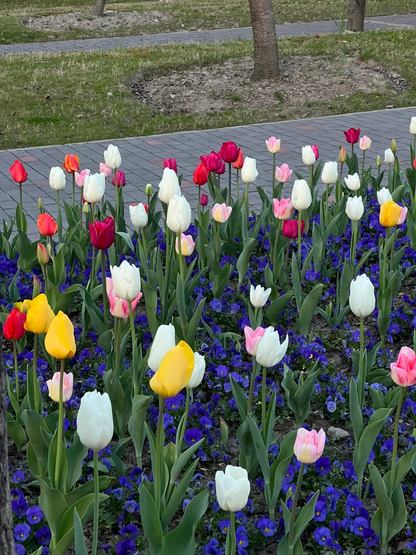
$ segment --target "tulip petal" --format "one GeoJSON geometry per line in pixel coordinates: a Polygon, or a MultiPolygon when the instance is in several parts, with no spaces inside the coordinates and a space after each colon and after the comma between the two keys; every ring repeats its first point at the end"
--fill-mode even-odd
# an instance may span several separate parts
{"type": "Polygon", "coordinates": [[[150,385],[153,390],[161,396],[166,398],[175,396],[184,388],[189,381],[191,377],[194,365],[194,354],[191,348],[182,340],[177,346],[168,351],[162,361],[156,374],[150,381],[150,385]]]}

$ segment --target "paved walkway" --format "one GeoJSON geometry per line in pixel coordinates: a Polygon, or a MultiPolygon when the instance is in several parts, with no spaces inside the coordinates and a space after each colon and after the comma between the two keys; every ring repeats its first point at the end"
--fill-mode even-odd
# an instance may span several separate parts
{"type": "MultiPolygon", "coordinates": [[[[192,181],[193,170],[199,162],[199,155],[208,154],[213,150],[218,151],[223,141],[234,140],[243,150],[244,155],[256,158],[259,175],[255,184],[271,194],[272,155],[267,151],[264,141],[273,135],[281,139],[282,148],[277,156],[277,164],[288,163],[291,168],[307,177],[307,171],[301,160],[301,147],[307,144],[318,144],[320,152],[320,158],[325,161],[338,159],[339,146],[346,145],[343,131],[351,127],[358,127],[374,141],[365,158],[374,165],[378,154],[384,158],[384,149],[389,148],[392,137],[396,139],[399,157],[405,167],[409,165],[409,144],[413,139],[409,132],[410,117],[416,116],[416,108],[397,109],[247,126],[149,136],[125,139],[23,149],[0,151],[0,221],[9,219],[14,215],[19,196],[18,186],[11,181],[9,168],[17,158],[25,165],[30,178],[24,185],[24,206],[29,225],[29,234],[32,239],[38,238],[36,223],[38,214],[37,201],[40,196],[46,208],[52,215],[56,215],[56,193],[49,187],[48,178],[51,166],[61,166],[67,153],[74,153],[79,156],[81,168],[88,168],[95,172],[103,160],[103,152],[110,143],[117,145],[122,155],[122,167],[128,179],[124,192],[126,205],[147,200],[144,191],[147,183],[153,183],[156,191],[162,175],[164,158],[176,157],[178,164],[178,173],[183,174],[183,193],[188,199],[196,216],[197,209],[197,188],[192,181]]],[[[254,210],[262,206],[254,184],[251,188],[250,203],[254,210]]],[[[71,202],[72,185],[68,179],[66,190],[61,191],[61,201],[71,202]]],[[[106,193],[115,203],[114,187],[109,183],[106,193]]],[[[126,218],[128,222],[128,206],[126,206],[126,218]]],[[[291,184],[285,190],[290,194],[291,184]]],[[[223,179],[227,183],[227,173],[223,179]]]]}
{"type": "MultiPolygon", "coordinates": [[[[211,42],[243,39],[248,40],[252,39],[252,28],[221,29],[216,30],[166,33],[147,35],[96,39],[74,40],[39,43],[4,45],[0,46],[0,55],[15,54],[41,53],[48,52],[52,53],[78,51],[113,50],[117,48],[156,46],[177,43],[211,42]]],[[[301,36],[327,34],[335,34],[340,31],[334,21],[325,21],[323,22],[297,23],[280,25],[276,25],[277,37],[301,36]]],[[[400,27],[405,28],[416,28],[416,14],[381,16],[366,18],[365,23],[365,30],[377,30],[400,27]]]]}

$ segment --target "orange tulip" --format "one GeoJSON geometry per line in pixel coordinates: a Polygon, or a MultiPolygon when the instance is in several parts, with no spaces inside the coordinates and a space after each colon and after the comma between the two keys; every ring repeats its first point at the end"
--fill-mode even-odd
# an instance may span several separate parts
{"type": "Polygon", "coordinates": [[[47,236],[52,236],[58,232],[58,226],[56,222],[48,213],[43,213],[38,216],[37,225],[39,230],[42,235],[47,236]]]}
{"type": "Polygon", "coordinates": [[[63,165],[63,169],[70,173],[78,172],[79,170],[79,157],[73,154],[70,154],[65,156],[65,161],[63,165]]]}

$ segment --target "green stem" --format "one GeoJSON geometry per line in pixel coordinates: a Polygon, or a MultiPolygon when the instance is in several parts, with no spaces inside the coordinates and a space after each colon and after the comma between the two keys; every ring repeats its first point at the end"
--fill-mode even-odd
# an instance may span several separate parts
{"type": "Polygon", "coordinates": [[[364,367],[364,319],[362,316],[360,319],[360,356],[359,361],[358,384],[358,391],[359,403],[362,410],[364,405],[365,393],[365,386],[366,370],[364,367]]]}
{"type": "Polygon", "coordinates": [[[353,156],[354,152],[354,143],[352,143],[351,146],[351,157],[353,156]]]}
{"type": "Polygon", "coordinates": [[[310,165],[309,168],[310,187],[312,192],[313,192],[313,165],[310,165]]]}
{"type": "Polygon", "coordinates": [[[326,184],[326,195],[325,214],[325,225],[328,225],[329,204],[329,184],[326,184]]]}
{"type": "MultiPolygon", "coordinates": [[[[145,252],[146,261],[145,259],[146,265],[147,267],[148,265],[147,247],[146,238],[146,231],[145,233],[146,227],[145,227],[141,229],[141,238],[144,254],[145,252]]],[[[137,237],[139,240],[139,232],[137,232],[137,237]]]]}
{"type": "Polygon", "coordinates": [[[369,487],[371,483],[371,479],[369,477],[366,484],[366,486],[363,498],[362,500],[364,504],[369,492],[369,487]]]}
{"type": "Polygon", "coordinates": [[[301,269],[301,210],[299,210],[298,219],[298,258],[299,272],[301,269]]]}
{"type": "Polygon", "coordinates": [[[170,261],[169,262],[170,254],[170,230],[168,226],[166,224],[166,254],[165,269],[168,268],[170,261]]]}
{"type": "Polygon", "coordinates": [[[274,152],[273,154],[273,165],[272,182],[272,192],[273,198],[277,198],[275,196],[275,180],[276,162],[275,164],[276,156],[274,152]]]}
{"type": "Polygon", "coordinates": [[[15,375],[15,391],[17,400],[17,404],[19,404],[19,383],[18,366],[17,353],[17,349],[16,340],[13,340],[13,353],[14,357],[15,375]]]}
{"type": "Polygon", "coordinates": [[[249,183],[246,183],[245,200],[246,204],[247,216],[248,219],[249,213],[249,183]]]}
{"type": "MultiPolygon", "coordinates": [[[[390,189],[391,180],[391,164],[389,163],[388,179],[388,186],[390,189]]],[[[393,188],[391,189],[392,191],[393,189],[393,188]]]]}
{"type": "Polygon", "coordinates": [[[299,472],[294,499],[293,500],[290,522],[289,531],[289,539],[288,543],[289,551],[289,555],[293,552],[293,548],[290,547],[293,541],[294,530],[294,526],[297,506],[299,498],[300,490],[302,484],[305,465],[305,463],[302,463],[299,472]]]}
{"type": "Polygon", "coordinates": [[[217,222],[217,226],[216,245],[216,257],[217,261],[219,261],[220,253],[220,222],[217,222]]]}
{"type": "Polygon", "coordinates": [[[159,395],[159,411],[156,438],[156,476],[154,476],[155,494],[155,501],[158,514],[161,515],[162,479],[163,468],[164,460],[163,462],[164,440],[164,423],[163,419],[165,404],[165,399],[159,395]]]}
{"type": "Polygon", "coordinates": [[[98,462],[98,451],[94,451],[94,513],[93,534],[92,555],[97,555],[98,537],[99,511],[99,485],[98,462]]]}
{"type": "Polygon", "coordinates": [[[277,228],[273,252],[273,257],[272,261],[273,265],[273,268],[275,268],[277,256],[277,253],[278,241],[281,234],[281,230],[283,222],[284,221],[279,219],[277,228]]]}
{"type": "Polygon", "coordinates": [[[265,440],[266,442],[266,428],[265,424],[266,420],[266,387],[267,369],[264,365],[263,367],[262,386],[262,413],[261,430],[264,442],[265,440]]]}
{"type": "Polygon", "coordinates": [[[227,541],[228,549],[226,555],[235,555],[236,551],[236,541],[235,520],[235,513],[231,511],[230,512],[230,527],[228,531],[228,543],[227,541]]]}
{"type": "Polygon", "coordinates": [[[178,255],[179,261],[180,275],[183,281],[185,280],[184,269],[184,258],[182,255],[181,237],[181,233],[179,232],[177,233],[178,249],[178,255]]]}
{"type": "Polygon", "coordinates": [[[236,169],[236,194],[238,202],[240,200],[239,191],[239,171],[240,170],[236,169]]]}
{"type": "Polygon", "coordinates": [[[278,187],[277,193],[277,197],[280,201],[281,199],[283,185],[283,182],[279,182],[278,187]]]}
{"type": "Polygon", "coordinates": [[[117,172],[117,168],[114,169],[114,174],[116,193],[116,223],[115,221],[116,227],[116,231],[119,231],[119,227],[120,209],[120,197],[118,189],[117,172]]]}
{"type": "Polygon", "coordinates": [[[231,205],[231,189],[232,185],[231,172],[231,162],[228,163],[229,170],[228,175],[229,179],[228,184],[228,205],[231,205]]]}
{"type": "MultiPolygon", "coordinates": [[[[132,346],[132,353],[137,347],[136,342],[136,338],[134,320],[132,304],[132,301],[128,301],[129,309],[130,324],[131,328],[132,346]]],[[[133,382],[133,397],[139,394],[139,382],[137,374],[137,368],[132,368],[133,382]]]]}
{"type": "Polygon", "coordinates": [[[398,450],[398,431],[400,415],[401,411],[406,390],[406,387],[401,387],[401,390],[399,400],[396,411],[393,446],[392,459],[391,471],[390,476],[390,494],[392,494],[394,485],[396,468],[396,462],[398,450]]]}
{"type": "Polygon", "coordinates": [[[336,202],[340,202],[342,197],[342,182],[343,164],[344,164],[342,161],[340,168],[340,173],[339,178],[337,183],[336,192],[336,202]]]}
{"type": "Polygon", "coordinates": [[[119,376],[119,370],[120,364],[119,357],[120,341],[119,337],[121,324],[121,320],[119,318],[115,317],[114,318],[114,336],[115,358],[115,373],[118,378],[119,376]]]}
{"type": "Polygon", "coordinates": [[[385,288],[385,280],[387,268],[387,246],[391,229],[392,228],[386,228],[385,242],[383,256],[383,265],[382,272],[380,278],[380,288],[382,293],[384,292],[385,288]]]}
{"type": "Polygon", "coordinates": [[[395,243],[397,235],[397,226],[394,226],[393,236],[391,248],[391,253],[390,257],[391,267],[393,270],[393,260],[395,243]]]}
{"type": "Polygon", "coordinates": [[[201,187],[198,183],[198,221],[201,222],[201,187]]]}
{"type": "Polygon", "coordinates": [[[64,377],[65,359],[61,359],[60,370],[59,397],[59,411],[58,430],[58,434],[57,451],[55,465],[55,487],[58,488],[59,479],[59,475],[61,471],[62,448],[64,445],[64,439],[63,422],[64,418],[63,401],[63,383],[64,377]]]}
{"type": "Polygon", "coordinates": [[[80,191],[80,218],[81,228],[83,225],[83,188],[81,188],[80,191]]]}
{"type": "Polygon", "coordinates": [[[364,187],[364,174],[365,156],[365,150],[363,150],[362,167],[362,174],[361,178],[362,182],[363,191],[365,190],[364,187]]]}
{"type": "Polygon", "coordinates": [[[19,183],[20,202],[21,211],[23,212],[23,208],[22,191],[22,183],[19,183]]]}
{"type": "Polygon", "coordinates": [[[253,356],[253,369],[250,382],[249,396],[247,404],[247,414],[251,414],[252,410],[252,405],[253,401],[254,391],[255,380],[257,376],[257,361],[255,356],[253,356]]]}
{"type": "Polygon", "coordinates": [[[37,348],[38,334],[34,334],[34,338],[33,357],[33,381],[35,389],[34,392],[34,399],[36,399],[36,395],[37,377],[37,348]]]}
{"type": "Polygon", "coordinates": [[[351,223],[352,225],[352,236],[351,247],[350,262],[354,268],[354,264],[356,253],[357,234],[358,222],[353,220],[351,223]]]}
{"type": "Polygon", "coordinates": [[[73,171],[72,176],[72,206],[75,207],[75,174],[73,171]]]}
{"type": "Polygon", "coordinates": [[[188,419],[190,406],[190,402],[192,395],[192,389],[187,389],[185,390],[186,394],[186,400],[184,421],[184,425],[181,429],[180,437],[178,439],[175,451],[175,459],[178,459],[182,451],[182,446],[187,423],[188,419]]]}
{"type": "Polygon", "coordinates": [[[105,320],[108,321],[109,315],[109,305],[106,288],[106,282],[105,261],[105,253],[104,249],[100,249],[101,251],[101,260],[102,282],[103,298],[104,312],[105,320]]]}

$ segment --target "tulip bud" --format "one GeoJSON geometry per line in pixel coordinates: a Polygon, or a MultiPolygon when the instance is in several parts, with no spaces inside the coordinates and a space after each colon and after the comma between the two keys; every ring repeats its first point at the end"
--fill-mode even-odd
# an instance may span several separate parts
{"type": "Polygon", "coordinates": [[[396,226],[400,220],[401,212],[401,208],[398,204],[393,201],[388,201],[381,205],[380,210],[379,221],[382,226],[390,228],[396,226]]]}
{"type": "Polygon", "coordinates": [[[294,186],[293,186],[291,199],[293,204],[294,208],[300,211],[308,209],[312,202],[312,197],[309,185],[306,181],[302,179],[303,180],[295,180],[294,186]]]}
{"type": "Polygon", "coordinates": [[[104,195],[105,191],[105,175],[102,173],[99,174],[97,173],[95,174],[86,176],[84,181],[83,194],[85,200],[90,203],[96,203],[100,201],[104,195]]]}
{"type": "Polygon", "coordinates": [[[61,167],[52,167],[50,171],[49,180],[50,187],[55,190],[60,190],[64,188],[66,183],[65,177],[65,173],[61,167]]]}
{"type": "Polygon", "coordinates": [[[391,149],[386,149],[385,152],[384,156],[385,156],[384,162],[388,164],[390,164],[394,163],[395,158],[393,153],[391,149]]]}
{"type": "Polygon", "coordinates": [[[39,197],[38,200],[38,208],[40,212],[41,213],[42,213],[44,209],[44,205],[41,197],[39,197]]]}
{"type": "Polygon", "coordinates": [[[302,147],[302,160],[305,165],[309,166],[314,164],[316,160],[315,154],[313,150],[310,145],[306,145],[308,146],[302,147]]]}
{"type": "Polygon", "coordinates": [[[229,428],[227,424],[223,419],[224,418],[220,417],[220,422],[221,438],[221,442],[224,447],[226,447],[228,443],[229,432],[229,428]]]}
{"type": "Polygon", "coordinates": [[[205,374],[206,364],[205,357],[196,352],[194,354],[194,360],[195,362],[191,377],[185,387],[189,390],[194,388],[201,384],[205,374]]]}
{"type": "Polygon", "coordinates": [[[359,318],[364,318],[370,315],[374,311],[375,305],[375,301],[374,286],[370,280],[365,274],[361,274],[351,282],[350,286],[349,303],[351,311],[359,318]]]}
{"type": "Polygon", "coordinates": [[[169,204],[172,197],[181,194],[179,184],[178,177],[175,171],[169,168],[165,168],[163,172],[163,176],[161,181],[159,184],[159,199],[166,204],[169,204]]]}
{"type": "MultiPolygon", "coordinates": [[[[60,372],[56,372],[51,380],[47,380],[46,384],[47,384],[49,395],[54,402],[59,402],[60,376],[60,372]]],[[[73,374],[63,372],[63,402],[69,401],[72,396],[73,390],[73,374]]]]}
{"type": "Polygon", "coordinates": [[[267,148],[270,153],[277,153],[280,151],[281,143],[281,139],[276,139],[274,136],[269,138],[269,139],[265,141],[267,148]]]}
{"type": "Polygon", "coordinates": [[[182,233],[188,230],[191,222],[191,208],[186,198],[182,195],[178,194],[173,196],[169,201],[166,219],[166,223],[170,230],[175,233],[182,233]]]}
{"type": "Polygon", "coordinates": [[[413,163],[412,166],[413,164],[413,169],[415,169],[416,171],[416,156],[414,160],[413,159],[413,163]]]}
{"type": "Polygon", "coordinates": [[[147,184],[145,189],[145,193],[147,196],[151,196],[153,191],[153,189],[152,184],[148,183],[150,184],[147,184]]]}
{"type": "Polygon", "coordinates": [[[53,257],[54,254],[53,249],[50,243],[48,243],[47,246],[47,250],[50,257],[53,257]]]}
{"type": "Polygon", "coordinates": [[[209,201],[209,199],[207,195],[206,194],[202,194],[201,197],[201,206],[207,206],[207,205],[209,201]]]}
{"type": "Polygon", "coordinates": [[[345,147],[343,147],[340,149],[339,158],[340,159],[338,159],[340,163],[345,163],[347,158],[346,150],[345,147]]]}
{"type": "Polygon", "coordinates": [[[395,139],[392,139],[390,148],[394,155],[395,153],[396,155],[397,149],[397,145],[395,139]]]}
{"type": "Polygon", "coordinates": [[[140,294],[141,288],[140,272],[138,267],[131,265],[125,260],[123,260],[120,266],[110,266],[111,275],[115,292],[120,298],[128,301],[132,301],[140,294]]]}
{"type": "Polygon", "coordinates": [[[50,256],[47,249],[42,243],[38,243],[37,246],[37,255],[38,261],[40,265],[47,265],[50,259],[50,256]]]}
{"type": "Polygon", "coordinates": [[[245,157],[243,165],[241,172],[241,179],[246,183],[250,183],[254,182],[258,175],[258,172],[256,166],[256,160],[253,158],[245,157]]]}
{"type": "Polygon", "coordinates": [[[410,128],[410,133],[414,135],[416,135],[416,117],[412,117],[411,119],[410,128]]]}
{"type": "Polygon", "coordinates": [[[84,202],[83,208],[83,212],[84,214],[88,214],[89,212],[89,206],[88,202],[84,202]]]}
{"type": "Polygon", "coordinates": [[[104,151],[104,156],[105,164],[110,168],[114,170],[115,169],[119,168],[121,166],[122,162],[121,156],[119,150],[116,146],[110,144],[107,149],[107,150],[104,151]]]}
{"type": "Polygon", "coordinates": [[[151,370],[156,373],[164,357],[170,349],[176,346],[175,335],[175,329],[171,323],[167,325],[160,325],[153,340],[148,359],[148,365],[151,370]]]}
{"type": "Polygon", "coordinates": [[[223,510],[227,511],[236,512],[241,510],[246,506],[250,490],[250,484],[247,472],[244,468],[227,465],[225,472],[217,471],[215,477],[216,492],[218,503],[223,510]]]}
{"type": "Polygon", "coordinates": [[[400,349],[398,360],[390,365],[391,371],[391,377],[396,384],[403,387],[407,387],[415,385],[416,381],[416,353],[410,348],[405,346],[400,349]]]}
{"type": "Polygon", "coordinates": [[[33,288],[32,299],[35,299],[40,293],[41,289],[41,285],[40,280],[36,277],[38,276],[33,275],[33,288]]]}
{"type": "Polygon", "coordinates": [[[223,223],[228,220],[230,216],[232,211],[232,207],[228,206],[224,203],[220,204],[216,203],[218,204],[215,204],[211,211],[213,216],[214,220],[220,223],[223,223]]]}
{"type": "Polygon", "coordinates": [[[372,141],[371,140],[369,137],[365,136],[364,136],[360,138],[359,143],[359,148],[364,151],[369,149],[371,146],[372,141]]]}
{"type": "MultiPolygon", "coordinates": [[[[194,250],[195,244],[191,235],[186,235],[182,233],[181,236],[181,252],[182,256],[191,256],[194,250]]],[[[179,251],[178,238],[176,238],[175,249],[177,253],[179,255],[179,251]]]]}
{"type": "Polygon", "coordinates": [[[147,206],[142,203],[137,204],[139,205],[130,205],[129,208],[130,218],[134,227],[137,229],[143,229],[147,225],[148,221],[148,210],[147,206]]]}
{"type": "Polygon", "coordinates": [[[56,315],[53,319],[50,325],[45,338],[45,349],[50,355],[58,359],[63,359],[72,358],[75,354],[76,350],[76,346],[74,334],[74,327],[68,316],[61,311],[56,315]]]}
{"type": "Polygon", "coordinates": [[[377,197],[379,204],[380,205],[381,205],[389,201],[392,201],[392,197],[390,192],[386,187],[382,187],[377,193],[377,197]]]}

